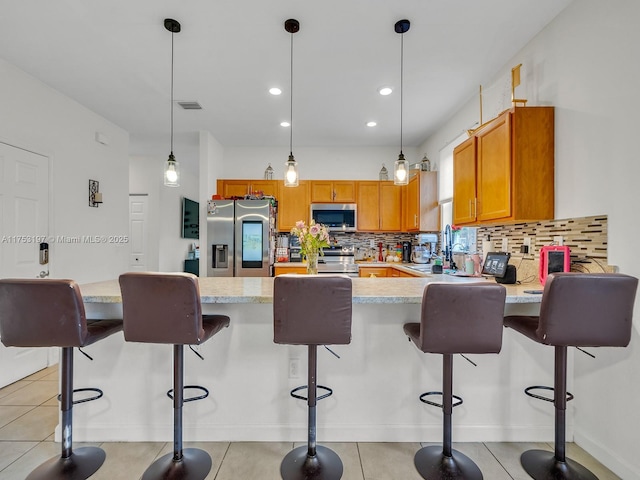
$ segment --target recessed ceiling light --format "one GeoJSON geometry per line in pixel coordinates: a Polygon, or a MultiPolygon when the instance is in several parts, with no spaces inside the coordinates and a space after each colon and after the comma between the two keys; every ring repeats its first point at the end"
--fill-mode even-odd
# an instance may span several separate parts
{"type": "Polygon", "coordinates": [[[281,88],[273,87],[269,89],[269,93],[272,95],[280,95],[282,92],[281,88]]]}
{"type": "Polygon", "coordinates": [[[366,126],[369,127],[374,127],[378,124],[374,121],[370,121],[366,123],[366,126]]]}
{"type": "Polygon", "coordinates": [[[384,96],[389,95],[391,94],[393,90],[391,87],[385,86],[384,87],[380,87],[378,90],[379,94],[384,96]]]}
{"type": "Polygon", "coordinates": [[[285,121],[284,121],[279,124],[283,127],[289,127],[290,125],[290,123],[285,121]]]}

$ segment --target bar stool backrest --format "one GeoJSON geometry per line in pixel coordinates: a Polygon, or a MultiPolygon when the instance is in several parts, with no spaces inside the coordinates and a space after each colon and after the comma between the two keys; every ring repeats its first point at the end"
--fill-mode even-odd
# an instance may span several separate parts
{"type": "Polygon", "coordinates": [[[430,283],[424,289],[422,303],[420,337],[421,348],[423,352],[444,354],[467,353],[497,353],[501,350],[506,288],[495,283],[471,283],[467,284],[441,283],[430,283]]]}
{"type": "Polygon", "coordinates": [[[638,282],[637,278],[623,274],[609,273],[593,274],[571,273],[554,273],[549,276],[545,285],[542,300],[538,328],[536,333],[541,343],[557,346],[614,346],[623,347],[628,345],[631,335],[633,310],[638,282]]]}
{"type": "Polygon", "coordinates": [[[123,309],[123,328],[125,341],[181,345],[199,344],[204,335],[199,287],[197,276],[187,273],[130,272],[120,275],[119,280],[121,289],[123,309]]]}
{"type": "Polygon", "coordinates": [[[274,279],[273,309],[274,317],[274,342],[281,344],[318,345],[349,344],[351,339],[352,307],[352,282],[348,276],[314,275],[281,275],[274,279]]]}
{"type": "Polygon", "coordinates": [[[79,287],[73,280],[61,279],[2,279],[0,283],[0,335],[4,346],[29,347],[76,347],[83,346],[88,334],[84,306],[79,287]]]}

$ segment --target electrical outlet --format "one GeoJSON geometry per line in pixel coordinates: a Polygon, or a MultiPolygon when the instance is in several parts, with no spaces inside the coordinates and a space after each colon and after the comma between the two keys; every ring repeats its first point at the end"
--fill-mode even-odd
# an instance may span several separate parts
{"type": "Polygon", "coordinates": [[[508,239],[507,237],[503,237],[502,240],[501,251],[506,252],[508,251],[508,239]]]}
{"type": "Polygon", "coordinates": [[[559,235],[555,236],[553,236],[553,241],[555,245],[563,246],[563,236],[559,235]]]}
{"type": "Polygon", "coordinates": [[[531,252],[531,238],[528,236],[524,236],[523,241],[523,245],[527,247],[529,252],[531,252]]]}
{"type": "Polygon", "coordinates": [[[289,361],[289,378],[292,379],[296,379],[300,378],[300,359],[298,358],[290,358],[289,361]]]}
{"type": "Polygon", "coordinates": [[[370,239],[369,245],[370,243],[370,248],[375,248],[375,244],[373,239],[370,239]]]}

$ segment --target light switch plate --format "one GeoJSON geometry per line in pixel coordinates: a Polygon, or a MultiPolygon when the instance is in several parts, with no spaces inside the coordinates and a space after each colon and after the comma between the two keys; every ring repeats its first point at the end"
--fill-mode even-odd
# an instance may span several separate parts
{"type": "Polygon", "coordinates": [[[507,252],[508,250],[508,239],[507,237],[503,237],[502,240],[502,244],[501,249],[503,252],[507,252]]]}

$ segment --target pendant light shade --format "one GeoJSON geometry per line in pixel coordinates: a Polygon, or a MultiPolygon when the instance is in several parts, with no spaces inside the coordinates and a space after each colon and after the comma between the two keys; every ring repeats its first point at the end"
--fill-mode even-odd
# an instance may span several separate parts
{"type": "Polygon", "coordinates": [[[400,152],[398,158],[395,162],[394,167],[394,185],[407,185],[409,180],[409,163],[405,158],[402,150],[403,144],[403,52],[404,34],[410,29],[410,22],[406,18],[395,23],[395,32],[401,34],[401,47],[400,90],[400,152]]]}
{"type": "Polygon", "coordinates": [[[164,179],[164,186],[176,187],[180,186],[180,179],[179,162],[176,161],[173,152],[173,113],[174,103],[173,99],[174,87],[174,34],[181,31],[180,23],[172,19],[164,19],[164,25],[167,30],[171,32],[171,113],[170,117],[171,131],[171,143],[170,154],[165,166],[164,179]]]}
{"type": "Polygon", "coordinates": [[[299,31],[300,26],[298,21],[294,19],[289,19],[284,22],[284,27],[287,32],[291,34],[290,51],[290,153],[287,161],[285,165],[285,170],[284,187],[297,187],[299,183],[298,165],[293,155],[292,149],[293,129],[293,121],[292,117],[293,109],[293,34],[299,31]]]}

